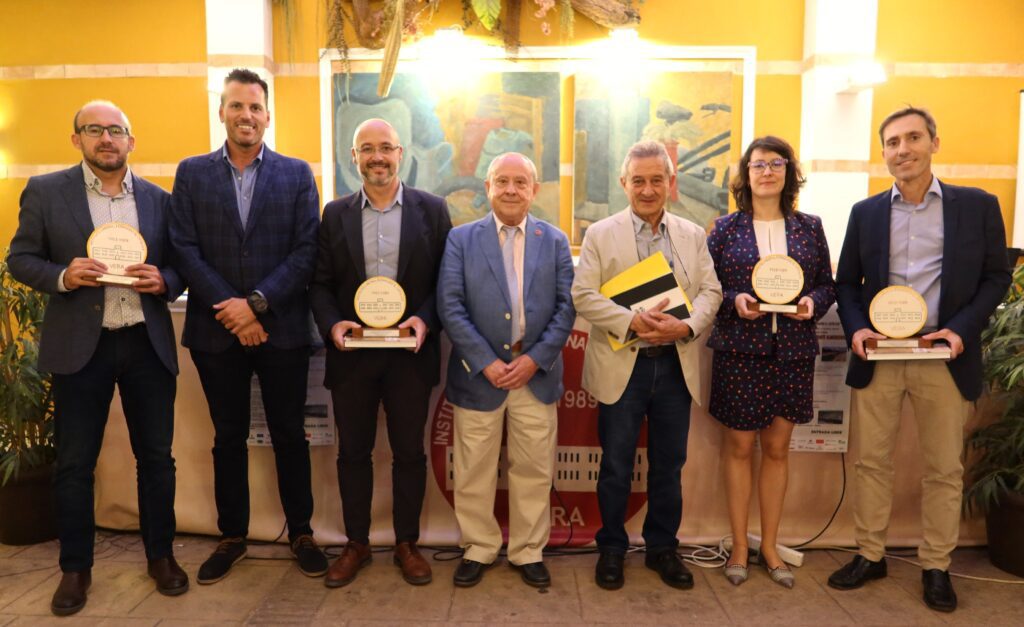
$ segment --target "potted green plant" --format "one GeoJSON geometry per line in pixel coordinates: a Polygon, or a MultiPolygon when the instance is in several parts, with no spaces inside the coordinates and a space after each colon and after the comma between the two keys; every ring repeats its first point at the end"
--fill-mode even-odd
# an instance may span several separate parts
{"type": "Polygon", "coordinates": [[[1014,273],[1012,283],[1003,302],[993,315],[982,337],[985,374],[991,398],[1003,411],[999,418],[974,430],[969,436],[966,444],[971,456],[965,491],[965,507],[969,513],[980,512],[985,514],[991,562],[1002,570],[1024,577],[1024,489],[1024,265],[1018,265],[1014,273]]]}
{"type": "Polygon", "coordinates": [[[53,439],[53,408],[49,375],[38,371],[36,367],[40,329],[47,300],[46,296],[14,280],[7,269],[6,252],[0,262],[0,513],[0,544],[32,544],[56,537],[53,518],[51,481],[56,454],[53,439]]]}

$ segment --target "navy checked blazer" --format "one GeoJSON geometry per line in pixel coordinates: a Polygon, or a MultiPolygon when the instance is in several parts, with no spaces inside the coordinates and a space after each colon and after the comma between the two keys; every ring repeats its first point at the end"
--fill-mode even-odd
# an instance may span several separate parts
{"type": "Polygon", "coordinates": [[[735,297],[741,293],[754,295],[751,279],[753,268],[760,258],[751,213],[736,212],[717,219],[714,229],[708,239],[708,247],[723,289],[723,301],[707,345],[716,350],[769,356],[775,349],[778,358],[786,360],[816,357],[819,350],[815,325],[836,300],[836,290],[832,275],[829,251],[820,217],[798,212],[786,218],[787,254],[798,262],[803,269],[804,285],[799,297],[810,296],[814,302],[814,317],[808,321],[794,320],[781,315],[777,315],[777,333],[772,337],[770,316],[766,315],[754,320],[741,319],[735,309],[735,297]]]}
{"type": "Polygon", "coordinates": [[[186,159],[179,164],[172,191],[170,234],[179,273],[186,278],[189,288],[187,311],[182,344],[189,348],[209,352],[223,352],[238,340],[215,317],[213,305],[231,297],[244,297],[258,289],[267,299],[270,309],[258,317],[274,347],[284,349],[310,345],[311,339],[307,290],[315,265],[317,229],[319,222],[319,197],[311,169],[306,162],[284,156],[266,148],[259,168],[247,225],[242,227],[230,168],[220,148],[211,153],[186,159]]]}

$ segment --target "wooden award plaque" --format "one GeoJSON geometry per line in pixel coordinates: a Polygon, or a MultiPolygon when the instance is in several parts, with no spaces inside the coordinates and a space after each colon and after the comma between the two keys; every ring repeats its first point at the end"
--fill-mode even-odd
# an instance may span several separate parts
{"type": "Polygon", "coordinates": [[[804,282],[803,270],[797,261],[786,255],[777,254],[765,256],[755,265],[751,277],[753,289],[759,301],[750,307],[754,312],[801,314],[808,311],[807,306],[793,303],[799,296],[803,288],[804,282]]]}
{"type": "Polygon", "coordinates": [[[128,224],[117,222],[110,222],[94,230],[87,241],[87,253],[89,257],[105,264],[109,269],[96,280],[102,285],[109,286],[129,287],[141,279],[125,275],[125,268],[135,264],[144,263],[148,252],[146,243],[140,232],[128,224]]]}
{"type": "Polygon", "coordinates": [[[349,337],[345,337],[345,346],[353,348],[416,348],[417,339],[408,328],[399,329],[394,326],[401,320],[405,313],[407,301],[403,288],[394,280],[381,276],[376,276],[368,279],[361,284],[355,294],[354,303],[357,316],[368,328],[354,329],[349,337]]]}
{"type": "Polygon", "coordinates": [[[904,286],[890,286],[880,291],[872,300],[869,307],[870,321],[877,332],[887,336],[887,339],[868,339],[865,343],[865,353],[869,361],[932,359],[950,359],[951,354],[948,346],[915,336],[924,326],[928,313],[928,307],[922,296],[910,287],[904,286]]]}

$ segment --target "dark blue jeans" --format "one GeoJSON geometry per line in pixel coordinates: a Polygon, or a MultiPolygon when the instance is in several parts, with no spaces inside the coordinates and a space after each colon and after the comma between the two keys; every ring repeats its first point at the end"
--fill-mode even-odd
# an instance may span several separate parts
{"type": "Polygon", "coordinates": [[[629,539],[624,526],[628,499],[631,488],[639,431],[646,415],[648,423],[647,449],[648,463],[647,487],[648,507],[642,533],[649,554],[674,549],[678,546],[677,532],[680,526],[682,510],[681,471],[686,459],[691,397],[686,386],[676,350],[669,350],[663,355],[651,358],[639,356],[623,395],[615,404],[599,404],[598,426],[602,455],[597,492],[603,527],[594,536],[599,547],[603,551],[623,553],[629,548],[629,539]]]}
{"type": "Polygon", "coordinates": [[[304,418],[310,349],[306,347],[291,349],[279,349],[265,343],[255,348],[246,348],[236,343],[222,353],[211,353],[195,350],[191,351],[209,407],[215,431],[213,451],[215,500],[218,512],[218,527],[223,537],[247,537],[250,517],[247,440],[250,430],[251,379],[254,372],[258,377],[276,464],[278,489],[288,528],[289,540],[312,532],[310,522],[313,510],[309,448],[304,429],[304,418]]]}
{"type": "Polygon", "coordinates": [[[123,330],[103,331],[92,359],[79,371],[69,375],[53,375],[57,466],[54,483],[62,571],[73,572],[92,568],[95,529],[94,506],[94,472],[116,382],[119,390],[133,452],[136,459],[140,529],[147,559],[157,559],[171,555],[175,526],[175,463],[171,453],[176,378],[163,364],[152,347],[145,326],[140,324],[123,330]]]}

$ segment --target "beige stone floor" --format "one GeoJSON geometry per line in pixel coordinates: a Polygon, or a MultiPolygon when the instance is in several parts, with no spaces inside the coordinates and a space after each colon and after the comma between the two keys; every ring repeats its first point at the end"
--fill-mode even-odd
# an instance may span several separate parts
{"type": "MultiPolygon", "coordinates": [[[[434,583],[420,587],[408,586],[400,578],[388,552],[378,552],[352,585],[328,591],[319,579],[306,578],[288,559],[285,545],[250,546],[249,558],[237,565],[226,579],[209,587],[194,584],[187,594],[172,598],[157,594],[145,573],[145,561],[138,535],[101,534],[100,539],[88,604],[78,615],[60,619],[49,615],[49,600],[59,578],[56,542],[24,547],[0,545],[0,625],[111,625],[166,626],[250,624],[281,625],[487,624],[502,623],[575,625],[579,624],[794,625],[922,625],[947,623],[994,626],[1024,624],[1024,585],[1007,585],[955,578],[961,609],[949,615],[929,611],[921,601],[920,570],[912,565],[890,560],[890,576],[856,591],[839,592],[826,587],[827,576],[850,556],[846,553],[818,550],[807,552],[804,566],[796,570],[797,586],[791,592],[774,585],[761,570],[753,570],[749,582],[738,588],[731,586],[718,570],[694,569],[697,584],[692,591],[677,591],[662,584],[655,573],[644,568],[641,554],[628,556],[625,587],[618,591],[602,591],[593,582],[594,555],[548,557],[554,585],[545,592],[527,587],[505,563],[487,572],[480,586],[458,590],[450,583],[456,561],[434,561],[434,583]]],[[[952,570],[969,575],[1023,581],[990,566],[985,549],[957,549],[952,570]]],[[[183,536],[176,539],[176,556],[192,577],[215,543],[210,538],[183,536]]]]}

